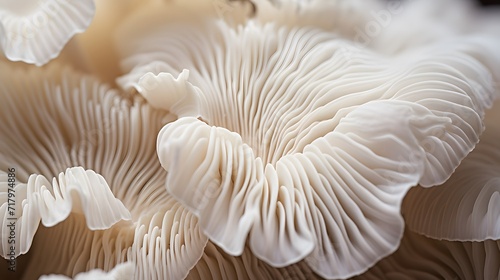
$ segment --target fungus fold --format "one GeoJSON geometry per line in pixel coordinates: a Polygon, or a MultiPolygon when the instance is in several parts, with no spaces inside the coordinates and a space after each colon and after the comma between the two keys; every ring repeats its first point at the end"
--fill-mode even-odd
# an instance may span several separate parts
{"type": "Polygon", "coordinates": [[[58,56],[60,52],[69,40],[76,34],[84,31],[89,25],[94,15],[95,9],[94,0],[65,1],[67,0],[18,0],[14,1],[6,0],[0,2],[0,48],[8,59],[14,61],[21,61],[39,66],[58,56]]]}
{"type": "MultiPolygon", "coordinates": [[[[8,224],[15,223],[16,232],[12,235],[16,238],[15,243],[20,244],[16,247],[16,257],[27,252],[30,248],[31,242],[40,222],[47,227],[51,227],[66,219],[72,213],[84,215],[87,225],[90,230],[106,229],[121,220],[130,220],[131,216],[129,212],[121,202],[113,196],[103,177],[90,170],[85,171],[82,167],[69,168],[50,182],[44,176],[36,175],[31,175],[26,184],[19,184],[12,188],[8,186],[8,174],[0,170],[0,198],[4,198],[4,202],[0,208],[0,216],[3,222],[2,236],[10,236],[8,224]],[[9,211],[7,198],[9,193],[8,189],[13,189],[16,205],[11,209],[15,209],[15,216],[9,211]],[[17,220],[13,221],[14,216],[17,220]]],[[[6,258],[9,251],[9,239],[2,239],[2,248],[0,255],[6,258]]]]}
{"type": "Polygon", "coordinates": [[[500,240],[500,148],[499,144],[500,134],[499,115],[500,102],[497,101],[491,110],[487,111],[485,120],[486,128],[478,145],[461,163],[450,179],[442,185],[429,189],[418,187],[409,191],[404,201],[402,211],[409,227],[414,231],[432,238],[459,241],[473,241],[500,240]]]}
{"type": "Polygon", "coordinates": [[[396,252],[390,256],[382,260],[364,274],[353,278],[357,280],[388,279],[491,279],[498,279],[500,273],[498,265],[498,261],[500,257],[500,241],[488,240],[481,242],[466,242],[439,240],[434,239],[423,236],[409,230],[406,230],[400,246],[396,252]]]}
{"type": "Polygon", "coordinates": [[[500,40],[496,15],[479,12],[465,1],[424,0],[408,3],[374,0],[319,0],[297,1],[273,0],[230,1],[222,0],[97,0],[0,0],[0,49],[8,61],[0,57],[0,182],[1,256],[18,261],[18,272],[0,271],[0,278],[79,279],[343,279],[353,277],[357,279],[496,279],[500,277],[500,146],[500,103],[489,109],[500,95],[500,40]],[[81,74],[69,65],[93,74],[81,74]]]}
{"type": "Polygon", "coordinates": [[[197,103],[199,114],[182,117],[166,125],[158,135],[157,152],[161,163],[167,172],[166,186],[169,193],[199,217],[201,227],[210,240],[232,255],[241,255],[247,239],[254,254],[273,266],[282,267],[304,259],[317,274],[329,278],[346,278],[360,273],[397,249],[405,225],[399,211],[402,199],[410,188],[418,184],[429,187],[443,183],[476,144],[483,129],[482,116],[494,98],[494,84],[487,59],[481,50],[491,47],[492,42],[482,38],[467,37],[454,41],[445,40],[390,56],[378,53],[334,34],[315,28],[285,27],[274,24],[262,24],[251,20],[244,25],[234,28],[222,21],[208,21],[201,27],[159,25],[138,35],[141,43],[123,48],[125,75],[119,79],[119,85],[133,86],[150,102],[157,104],[160,91],[173,103],[187,91],[178,84],[157,80],[162,86],[150,91],[140,86],[140,77],[162,77],[169,80],[189,69],[189,83],[199,90],[198,100],[184,104],[189,109],[197,103]]]}
{"type": "MultiPolygon", "coordinates": [[[[0,108],[0,134],[0,169],[4,174],[11,168],[15,168],[16,186],[16,255],[24,264],[23,277],[34,278],[49,274],[60,274],[71,277],[97,268],[108,272],[121,263],[130,262],[134,267],[133,279],[183,279],[202,255],[207,239],[202,233],[196,217],[167,194],[164,185],[165,172],[158,161],[155,148],[156,136],[162,125],[170,120],[169,114],[155,109],[137,97],[128,97],[93,78],[56,64],[41,68],[28,67],[24,70],[0,65],[0,108]],[[26,83],[13,77],[23,76],[32,82],[26,83]]],[[[2,257],[7,254],[7,235],[2,227],[2,257]]],[[[6,199],[0,208],[3,225],[7,222],[6,199]]],[[[6,197],[8,191],[2,180],[0,197],[6,197]]]]}

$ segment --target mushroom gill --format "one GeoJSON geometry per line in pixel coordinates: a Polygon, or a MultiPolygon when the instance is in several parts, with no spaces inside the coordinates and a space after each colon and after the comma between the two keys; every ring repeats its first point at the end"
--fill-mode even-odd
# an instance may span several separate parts
{"type": "Polygon", "coordinates": [[[58,56],[60,52],[69,40],[76,34],[84,31],[89,25],[94,15],[95,9],[94,0],[67,1],[63,0],[26,0],[18,1],[2,0],[0,3],[0,48],[8,59],[14,61],[21,61],[39,66],[58,56]]]}
{"type": "MultiPolygon", "coordinates": [[[[49,67],[19,70],[9,65],[0,65],[1,132],[0,147],[0,170],[7,174],[9,168],[15,168],[16,222],[15,233],[17,246],[15,254],[24,265],[22,277],[26,279],[48,274],[62,274],[70,277],[94,269],[109,271],[122,262],[134,263],[134,279],[177,279],[185,277],[201,256],[207,240],[199,228],[196,217],[166,193],[164,185],[165,172],[161,167],[156,155],[155,144],[157,133],[170,117],[164,112],[153,109],[140,98],[129,98],[94,79],[52,63],[49,67]]],[[[7,200],[2,200],[0,216],[4,225],[11,216],[7,211],[7,200]]],[[[0,197],[8,197],[7,176],[1,176],[0,197]]],[[[5,258],[8,239],[3,227],[1,254],[5,258]]]]}
{"type": "Polygon", "coordinates": [[[466,242],[437,240],[420,235],[407,229],[401,242],[399,249],[392,255],[382,260],[365,273],[352,279],[354,280],[365,280],[386,279],[390,280],[411,279],[427,279],[431,280],[446,279],[474,279],[478,280],[499,279],[500,273],[498,262],[500,258],[500,241],[487,240],[482,242],[466,242]]]}
{"type": "Polygon", "coordinates": [[[500,135],[500,102],[497,101],[493,107],[486,114],[485,120],[486,128],[479,143],[460,165],[451,177],[443,185],[428,189],[418,187],[410,190],[404,200],[402,211],[409,228],[416,232],[432,238],[459,241],[469,241],[500,240],[500,147],[499,143],[500,135]]]}
{"type": "Polygon", "coordinates": [[[443,41],[392,56],[382,55],[328,32],[313,28],[291,28],[251,21],[234,29],[222,21],[207,21],[201,29],[159,24],[138,35],[138,43],[123,48],[124,70],[131,72],[119,79],[119,84],[134,87],[153,104],[167,110],[191,112],[168,124],[160,132],[157,143],[158,157],[168,173],[166,183],[168,192],[199,217],[201,227],[210,240],[231,255],[242,254],[247,238],[252,251],[257,257],[274,266],[281,267],[294,263],[304,258],[315,272],[326,278],[346,278],[360,273],[397,249],[405,226],[400,211],[401,202],[409,188],[418,184],[431,186],[443,183],[475,145],[483,129],[482,118],[485,109],[490,106],[493,98],[493,83],[489,69],[481,63],[488,55],[480,51],[493,43],[487,38],[463,38],[452,43],[443,41]],[[352,55],[345,56],[345,49],[352,55]]]}
{"type": "Polygon", "coordinates": [[[312,271],[310,267],[303,261],[286,267],[280,268],[274,267],[258,259],[251,251],[249,247],[246,247],[241,256],[231,256],[212,243],[208,242],[201,259],[190,272],[186,279],[189,280],[215,279],[225,279],[229,280],[234,279],[282,280],[293,279],[297,280],[322,279],[312,271]]]}
{"type": "Polygon", "coordinates": [[[290,26],[313,26],[322,28],[329,31],[333,31],[344,37],[352,39],[356,39],[358,28],[366,25],[373,17],[373,12],[384,9],[385,2],[378,0],[352,0],[348,1],[336,0],[309,0],[305,1],[301,0],[297,1],[279,0],[252,0],[251,2],[255,5],[256,13],[255,19],[263,23],[272,22],[290,26]]]}
{"type": "Polygon", "coordinates": [[[404,200],[402,209],[407,225],[400,247],[395,253],[379,262],[366,273],[353,279],[500,279],[499,265],[500,251],[499,228],[499,177],[500,155],[498,151],[500,104],[498,100],[491,109],[486,112],[485,120],[486,128],[478,145],[461,163],[448,181],[442,185],[431,188],[416,187],[410,190],[404,200]]]}

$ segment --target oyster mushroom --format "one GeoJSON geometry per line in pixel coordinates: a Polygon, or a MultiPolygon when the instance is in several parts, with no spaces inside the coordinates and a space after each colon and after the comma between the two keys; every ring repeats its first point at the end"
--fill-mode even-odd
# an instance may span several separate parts
{"type": "Polygon", "coordinates": [[[498,124],[500,103],[497,101],[485,116],[486,129],[474,151],[469,154],[445,184],[428,189],[420,187],[411,189],[403,201],[403,211],[407,226],[400,248],[392,255],[381,261],[368,272],[354,279],[498,279],[500,275],[498,260],[500,259],[500,240],[498,233],[500,222],[498,218],[500,214],[498,206],[499,188],[499,165],[498,140],[500,129],[498,124]]]}
{"type": "MultiPolygon", "coordinates": [[[[164,185],[165,172],[158,161],[155,148],[156,136],[163,124],[171,119],[168,114],[154,109],[139,98],[129,98],[94,79],[55,64],[42,68],[30,67],[25,72],[3,63],[0,67],[0,119],[0,131],[3,136],[0,140],[0,170],[9,174],[9,168],[14,168],[16,181],[15,193],[16,197],[15,255],[19,262],[19,277],[34,278],[48,274],[62,274],[70,277],[94,269],[109,271],[119,264],[127,261],[134,264],[133,279],[179,279],[185,277],[201,256],[207,240],[199,228],[196,217],[167,194],[164,185]],[[29,83],[12,77],[24,77],[29,83]]],[[[8,236],[2,226],[1,256],[9,255],[8,236]]],[[[12,217],[7,210],[7,200],[2,200],[0,215],[3,225],[12,217]]],[[[2,175],[0,197],[8,197],[8,176],[2,175]]],[[[0,272],[10,279],[12,275],[5,269],[0,272]]]]}
{"type": "Polygon", "coordinates": [[[203,28],[161,25],[137,35],[140,43],[123,48],[125,71],[131,71],[119,80],[120,84],[134,87],[149,100],[169,110],[199,91],[199,111],[167,124],[158,135],[157,151],[162,165],[167,171],[166,188],[174,197],[198,216],[200,225],[211,241],[231,255],[241,254],[247,240],[252,251],[257,257],[274,266],[282,267],[304,259],[317,274],[328,278],[346,278],[360,273],[397,249],[405,226],[399,208],[406,191],[418,184],[431,186],[443,183],[475,145],[482,130],[482,115],[493,99],[493,83],[489,69],[480,62],[488,55],[482,53],[483,43],[492,44],[488,39],[465,38],[457,43],[439,42],[392,57],[378,54],[333,34],[312,28],[292,28],[254,22],[232,28],[222,21],[207,21],[203,28]],[[346,48],[354,54],[348,58],[342,54],[346,48]],[[189,70],[189,80],[185,79],[184,69],[189,70]]]}
{"type": "Polygon", "coordinates": [[[439,239],[462,241],[469,241],[500,240],[500,147],[499,143],[500,135],[500,126],[498,122],[500,118],[500,102],[496,102],[495,106],[486,114],[486,129],[474,151],[466,157],[448,181],[438,187],[427,189],[420,187],[414,188],[408,192],[403,204],[403,213],[409,227],[414,231],[432,238],[439,239]]]}
{"type": "Polygon", "coordinates": [[[4,0],[0,2],[0,48],[8,59],[14,61],[22,61],[33,64],[42,65],[46,63],[57,56],[69,40],[77,33],[83,32],[89,25],[94,15],[95,7],[93,0],[70,1],[60,0],[28,0],[16,1],[4,0]]]}

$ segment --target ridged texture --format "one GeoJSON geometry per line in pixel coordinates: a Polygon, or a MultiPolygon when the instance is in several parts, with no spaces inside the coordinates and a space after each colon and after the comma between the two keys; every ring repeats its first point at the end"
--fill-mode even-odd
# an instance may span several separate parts
{"type": "MultiPolygon", "coordinates": [[[[380,259],[397,249],[404,227],[400,212],[401,201],[409,188],[419,183],[428,186],[443,183],[475,145],[483,128],[481,119],[486,107],[491,105],[493,94],[491,74],[480,61],[486,58],[480,43],[469,38],[454,44],[438,43],[395,57],[381,56],[332,34],[309,28],[278,28],[271,24],[263,25],[251,22],[234,30],[222,22],[207,22],[202,30],[179,26],[157,26],[135,38],[141,42],[124,47],[124,69],[131,72],[119,81],[122,85],[137,83],[136,77],[164,72],[176,77],[186,68],[190,71],[189,82],[201,90],[200,117],[183,117],[165,126],[158,137],[158,155],[163,167],[168,171],[167,190],[199,217],[202,228],[212,241],[231,255],[241,254],[248,238],[252,252],[259,258],[274,266],[286,266],[304,258],[315,272],[327,278],[346,278],[364,271],[380,259]],[[352,55],[344,56],[346,49],[352,55]]],[[[177,86],[163,88],[166,99],[177,86]]]]}
{"type": "Polygon", "coordinates": [[[148,209],[149,213],[142,215],[136,223],[121,222],[106,230],[91,231],[86,225],[85,219],[77,215],[71,215],[64,221],[53,227],[40,227],[37,231],[31,248],[28,254],[30,261],[25,268],[23,278],[32,279],[45,274],[61,274],[74,277],[79,273],[98,268],[107,271],[119,264],[128,261],[134,264],[135,270],[132,279],[183,279],[199,259],[207,240],[192,233],[196,228],[196,220],[174,200],[164,201],[164,206],[156,206],[155,211],[148,209]]]}
{"type": "Polygon", "coordinates": [[[258,259],[255,255],[253,255],[247,246],[241,256],[232,256],[226,253],[209,241],[206,247],[203,256],[194,268],[190,272],[187,278],[188,280],[223,279],[227,280],[238,279],[247,279],[251,280],[255,279],[264,280],[286,280],[291,279],[298,280],[322,279],[313,272],[305,262],[301,262],[282,268],[275,268],[258,259]]]}
{"type": "Polygon", "coordinates": [[[449,180],[441,186],[429,189],[425,189],[420,187],[410,190],[403,203],[403,213],[408,225],[412,230],[432,238],[463,241],[482,241],[487,239],[500,240],[500,127],[499,123],[500,117],[500,102],[496,102],[495,106],[486,114],[486,130],[476,148],[460,165],[449,180]]]}
{"type": "Polygon", "coordinates": [[[88,0],[69,1],[65,0],[30,0],[28,1],[7,1],[11,3],[1,3],[0,10],[0,46],[7,58],[13,61],[22,61],[33,64],[42,65],[46,63],[57,56],[69,40],[76,34],[84,31],[89,25],[94,15],[95,9],[94,0],[88,0]]]}
{"type": "Polygon", "coordinates": [[[417,280],[424,279],[433,280],[450,279],[473,280],[485,280],[500,279],[499,261],[500,257],[500,241],[495,241],[489,240],[482,242],[475,242],[441,241],[425,237],[413,232],[407,230],[401,242],[400,248],[392,255],[384,259],[378,263],[366,273],[352,279],[354,280],[408,280],[412,279],[417,280]]]}
{"type": "MultiPolygon", "coordinates": [[[[103,177],[90,170],[85,171],[82,167],[67,168],[65,173],[59,174],[58,178],[54,178],[51,183],[45,176],[31,175],[26,184],[19,184],[12,188],[8,185],[8,175],[0,170],[0,197],[4,201],[0,207],[0,217],[3,221],[2,236],[9,236],[9,230],[8,224],[15,223],[15,229],[16,257],[27,252],[31,248],[32,241],[40,222],[47,227],[51,227],[66,219],[72,213],[84,215],[87,227],[91,230],[98,230],[110,228],[114,224],[122,220],[130,220],[131,216],[129,212],[121,202],[114,197],[103,177]],[[11,209],[14,211],[10,211],[8,206],[9,188],[13,190],[15,204],[11,209]]],[[[9,239],[3,237],[0,255],[6,258],[9,251],[9,239]]]]}
{"type": "Polygon", "coordinates": [[[367,23],[373,19],[373,12],[386,8],[384,1],[374,0],[352,0],[348,1],[340,0],[301,0],[297,1],[279,0],[253,0],[256,11],[256,18],[262,22],[273,22],[281,25],[296,26],[314,26],[335,32],[347,38],[358,40],[359,30],[362,30],[367,23]]]}
{"type": "Polygon", "coordinates": [[[207,239],[202,233],[195,216],[173,199],[165,190],[166,173],[157,160],[155,141],[159,130],[170,117],[163,112],[153,109],[140,98],[130,99],[89,77],[78,74],[69,69],[53,65],[47,68],[30,68],[27,72],[0,66],[0,97],[1,101],[0,121],[0,170],[7,172],[8,168],[15,167],[16,181],[27,182],[31,174],[40,174],[50,179],[69,167],[78,166],[92,170],[105,178],[113,195],[122,202],[131,214],[131,222],[120,222],[105,230],[90,231],[82,215],[71,215],[53,227],[39,227],[35,234],[33,244],[26,257],[30,259],[24,277],[32,278],[51,273],[73,276],[78,273],[98,268],[108,271],[120,262],[131,261],[136,265],[134,279],[183,279],[202,255],[207,239]]]}

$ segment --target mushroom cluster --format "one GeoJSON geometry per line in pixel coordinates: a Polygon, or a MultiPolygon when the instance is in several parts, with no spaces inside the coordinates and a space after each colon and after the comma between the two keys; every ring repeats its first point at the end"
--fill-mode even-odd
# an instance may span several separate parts
{"type": "Polygon", "coordinates": [[[447,279],[496,279],[500,277],[500,67],[500,39],[498,11],[481,10],[465,0],[416,1],[268,0],[181,0],[69,1],[26,0],[16,2],[0,0],[0,45],[4,57],[0,59],[0,199],[1,238],[0,255],[7,260],[0,265],[1,279],[447,279]]]}

